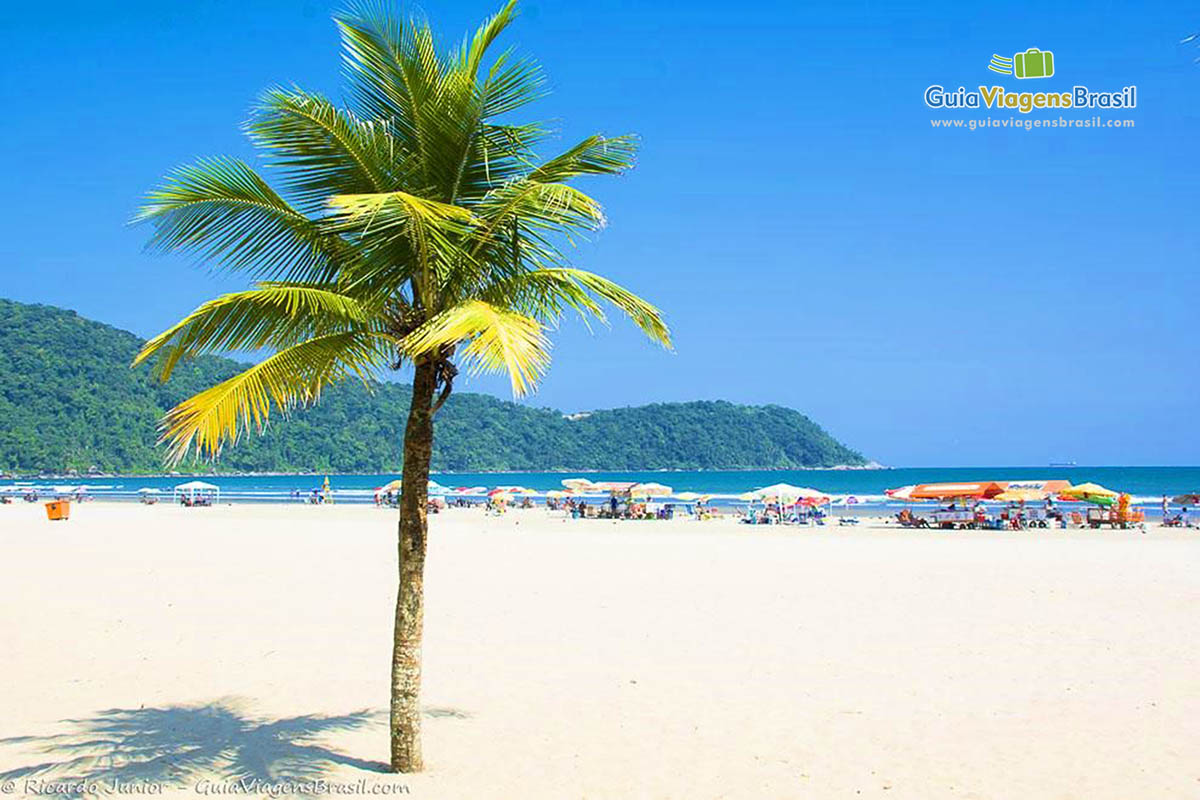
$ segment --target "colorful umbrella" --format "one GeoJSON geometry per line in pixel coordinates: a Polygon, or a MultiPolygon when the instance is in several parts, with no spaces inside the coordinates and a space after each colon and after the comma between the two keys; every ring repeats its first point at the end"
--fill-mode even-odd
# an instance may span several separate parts
{"type": "Polygon", "coordinates": [[[1089,502],[1099,505],[1113,505],[1119,493],[1094,483],[1085,483],[1069,487],[1061,492],[1060,497],[1070,500],[1089,502]]]}
{"type": "Polygon", "coordinates": [[[985,499],[994,497],[1003,491],[1003,487],[995,481],[978,482],[941,483],[921,484],[914,487],[909,494],[910,499],[949,500],[967,498],[980,498],[985,499]]]}
{"type": "Polygon", "coordinates": [[[910,502],[917,502],[917,500],[911,497],[913,490],[917,488],[916,485],[906,485],[908,486],[885,490],[885,494],[889,499],[910,502]]]}

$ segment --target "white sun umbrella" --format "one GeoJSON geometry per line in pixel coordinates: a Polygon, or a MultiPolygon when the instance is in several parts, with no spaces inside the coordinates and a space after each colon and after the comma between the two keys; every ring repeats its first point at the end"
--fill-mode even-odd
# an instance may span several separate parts
{"type": "Polygon", "coordinates": [[[783,503],[793,503],[801,499],[814,499],[828,497],[825,493],[806,487],[799,487],[784,483],[780,483],[758,489],[752,493],[756,499],[771,500],[783,503]]]}
{"type": "Polygon", "coordinates": [[[429,480],[427,484],[427,493],[434,495],[445,494],[448,490],[447,488],[432,480],[429,480]]]}
{"type": "Polygon", "coordinates": [[[598,491],[599,487],[592,480],[581,477],[562,479],[561,483],[564,487],[572,491],[580,492],[593,491],[598,491]]]}
{"type": "Polygon", "coordinates": [[[685,492],[681,492],[674,495],[675,498],[686,502],[692,502],[698,500],[705,495],[696,492],[686,491],[685,492]]]}
{"type": "Polygon", "coordinates": [[[648,482],[646,483],[639,483],[629,488],[629,492],[632,497],[643,498],[670,496],[673,492],[673,488],[659,483],[648,482]]]}

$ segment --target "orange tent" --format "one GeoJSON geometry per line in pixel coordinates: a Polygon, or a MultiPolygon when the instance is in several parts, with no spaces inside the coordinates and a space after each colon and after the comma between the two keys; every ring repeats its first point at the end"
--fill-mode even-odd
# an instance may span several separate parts
{"type": "Polygon", "coordinates": [[[990,498],[1002,492],[1005,488],[998,482],[987,481],[983,482],[967,482],[923,484],[916,486],[908,495],[913,499],[947,500],[961,498],[990,498]]]}

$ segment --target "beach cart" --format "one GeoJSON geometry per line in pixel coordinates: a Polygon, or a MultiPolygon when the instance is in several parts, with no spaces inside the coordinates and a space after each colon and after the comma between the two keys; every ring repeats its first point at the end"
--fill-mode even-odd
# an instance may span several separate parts
{"type": "Polygon", "coordinates": [[[56,500],[45,504],[48,519],[52,521],[65,520],[69,520],[70,506],[70,501],[66,500],[56,500]]]}

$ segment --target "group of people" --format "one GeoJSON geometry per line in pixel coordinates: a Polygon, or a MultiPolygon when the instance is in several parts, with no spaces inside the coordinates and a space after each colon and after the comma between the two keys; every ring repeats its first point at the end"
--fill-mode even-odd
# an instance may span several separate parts
{"type": "Polygon", "coordinates": [[[663,520],[675,518],[675,504],[668,503],[651,509],[645,502],[635,501],[612,494],[607,501],[597,501],[590,504],[583,498],[549,498],[546,504],[549,509],[564,511],[573,519],[587,518],[618,519],[658,519],[663,520]]]}
{"type": "Polygon", "coordinates": [[[771,524],[800,524],[825,525],[827,516],[826,512],[818,506],[793,506],[791,511],[777,503],[768,503],[761,509],[747,508],[740,521],[744,524],[766,525],[771,524]]]}
{"type": "Polygon", "coordinates": [[[1192,528],[1195,522],[1189,512],[1189,507],[1185,505],[1180,510],[1173,515],[1170,510],[1170,505],[1168,497],[1164,495],[1161,504],[1163,524],[1168,527],[1192,528]]]}

